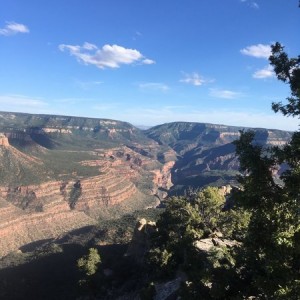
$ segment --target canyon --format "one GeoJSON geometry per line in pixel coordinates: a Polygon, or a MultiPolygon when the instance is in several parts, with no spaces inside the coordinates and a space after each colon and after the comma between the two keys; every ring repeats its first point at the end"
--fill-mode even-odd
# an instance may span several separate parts
{"type": "MultiPolygon", "coordinates": [[[[13,251],[22,251],[22,247],[38,241],[55,239],[72,230],[95,225],[101,220],[116,218],[126,213],[141,209],[154,208],[160,205],[161,201],[169,195],[180,194],[188,187],[199,188],[206,185],[220,185],[233,184],[239,167],[232,142],[239,137],[241,127],[198,123],[178,122],[156,126],[146,130],[141,130],[128,123],[112,120],[62,116],[36,115],[18,113],[0,112],[0,257],[8,254],[13,251]]],[[[277,130],[263,129],[255,129],[257,142],[263,145],[283,145],[291,138],[291,133],[277,130]]]]}

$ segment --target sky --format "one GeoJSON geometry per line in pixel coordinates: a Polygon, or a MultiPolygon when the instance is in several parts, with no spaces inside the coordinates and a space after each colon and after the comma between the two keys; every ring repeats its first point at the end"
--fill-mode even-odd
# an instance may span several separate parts
{"type": "Polygon", "coordinates": [[[130,122],[135,125],[151,126],[174,121],[202,122],[229,125],[298,130],[299,119],[275,114],[271,108],[271,103],[285,100],[290,94],[288,85],[277,80],[269,63],[270,45],[278,41],[285,46],[285,50],[292,58],[300,55],[300,11],[297,0],[100,0],[0,0],[0,111],[53,114],[113,119],[130,122]]]}

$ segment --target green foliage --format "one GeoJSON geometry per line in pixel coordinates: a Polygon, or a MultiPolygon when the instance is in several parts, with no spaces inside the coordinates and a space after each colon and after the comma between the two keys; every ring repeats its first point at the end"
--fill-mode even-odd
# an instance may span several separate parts
{"type": "Polygon", "coordinates": [[[99,263],[101,263],[101,259],[97,249],[93,248],[89,248],[89,253],[78,260],[77,263],[78,268],[86,274],[84,275],[90,276],[95,274],[98,268],[99,263]]]}
{"type": "Polygon", "coordinates": [[[157,223],[158,231],[154,237],[153,246],[149,254],[149,264],[155,268],[158,275],[172,275],[173,271],[183,262],[184,258],[187,254],[186,251],[190,249],[192,244],[196,237],[201,237],[204,233],[201,219],[194,205],[184,197],[175,197],[168,200],[166,209],[162,214],[157,223]]]}
{"type": "MultiPolygon", "coordinates": [[[[183,287],[181,295],[183,299],[245,299],[253,296],[259,299],[299,299],[300,291],[300,139],[300,132],[294,133],[289,144],[281,148],[264,146],[261,141],[264,137],[250,131],[241,133],[241,137],[235,144],[242,174],[238,179],[241,189],[235,191],[232,195],[234,206],[231,211],[222,211],[224,201],[216,189],[210,187],[204,190],[188,194],[184,197],[171,199],[158,224],[157,236],[154,240],[149,261],[157,268],[174,276],[175,270],[184,270],[188,278],[183,287]],[[216,228],[227,238],[239,240],[241,246],[236,248],[214,247],[207,253],[196,251],[195,241],[211,236],[216,228]],[[274,179],[274,173],[282,163],[288,164],[288,170],[281,175],[280,182],[274,179]]],[[[272,48],[272,55],[270,59],[278,78],[290,85],[291,94],[286,105],[281,103],[273,104],[273,109],[287,115],[300,116],[300,57],[289,59],[280,44],[276,43],[272,48]]]]}
{"type": "Polygon", "coordinates": [[[69,197],[69,202],[68,200],[71,209],[74,209],[78,200],[80,197],[82,193],[82,190],[81,185],[79,179],[73,186],[70,192],[69,197]]]}
{"type": "Polygon", "coordinates": [[[129,243],[131,240],[133,235],[134,229],[136,225],[138,220],[144,218],[148,220],[155,221],[159,218],[160,215],[163,211],[163,209],[158,209],[150,208],[152,209],[137,210],[129,214],[124,214],[124,209],[121,217],[114,219],[109,219],[107,220],[103,219],[99,220],[98,226],[99,230],[97,235],[95,239],[96,243],[101,244],[103,243],[108,244],[116,244],[120,245],[129,243]]]}
{"type": "MultiPolygon", "coordinates": [[[[281,148],[275,147],[267,147],[259,143],[263,137],[250,131],[241,133],[240,139],[235,144],[242,174],[238,179],[241,189],[233,192],[234,208],[229,211],[222,211],[224,201],[215,188],[211,188],[188,194],[184,197],[172,198],[157,224],[158,228],[149,257],[149,261],[155,269],[173,276],[177,270],[184,270],[187,276],[181,292],[182,299],[245,299],[253,296],[258,299],[299,299],[300,291],[300,158],[300,132],[295,132],[287,145],[281,148]],[[240,247],[230,249],[225,247],[214,247],[207,253],[195,250],[195,241],[211,236],[217,228],[225,238],[240,240],[240,247]],[[274,171],[278,170],[278,166],[284,163],[288,165],[288,170],[281,175],[280,182],[274,179],[274,171]]],[[[279,80],[289,84],[292,93],[286,105],[279,103],[273,104],[273,109],[286,115],[300,116],[300,57],[289,59],[280,44],[276,43],[272,48],[272,55],[270,59],[279,80]]]]}
{"type": "Polygon", "coordinates": [[[278,79],[290,85],[291,97],[287,98],[289,104],[282,104],[281,102],[272,104],[272,107],[275,112],[279,111],[285,115],[292,116],[300,116],[300,104],[299,100],[300,96],[300,55],[296,58],[289,58],[287,54],[284,52],[284,48],[281,44],[277,42],[272,47],[272,54],[269,59],[272,66],[274,66],[274,70],[276,74],[278,79]]]}
{"type": "MultiPolygon", "coordinates": [[[[300,200],[299,196],[300,186],[300,132],[295,132],[292,137],[291,142],[281,149],[276,147],[266,149],[254,143],[254,132],[244,132],[236,143],[236,151],[240,161],[241,170],[245,174],[238,179],[243,189],[234,195],[240,208],[251,213],[250,222],[243,240],[243,247],[236,256],[241,272],[241,279],[247,288],[243,293],[248,296],[253,295],[269,299],[297,299],[300,293],[300,262],[299,243],[300,221],[300,200]],[[281,163],[285,163],[290,167],[281,177],[283,184],[276,183],[273,176],[273,172],[281,163]]],[[[280,44],[276,43],[272,48],[272,55],[270,59],[278,78],[290,85],[292,97],[288,98],[289,103],[285,106],[281,103],[273,104],[273,109],[287,115],[298,116],[300,112],[300,82],[299,78],[300,72],[300,57],[289,59],[280,44]]]]}
{"type": "Polygon", "coordinates": [[[294,254],[295,243],[294,236],[296,231],[299,230],[299,204],[295,198],[290,196],[289,185],[281,186],[275,183],[271,172],[275,168],[278,161],[274,152],[267,156],[262,148],[252,143],[253,137],[251,133],[244,133],[236,144],[237,146],[237,153],[240,157],[241,165],[242,170],[248,172],[245,176],[240,178],[243,189],[236,194],[236,198],[240,207],[251,212],[252,212],[248,228],[245,236],[243,240],[244,244],[242,254],[243,260],[242,265],[251,286],[249,293],[258,295],[262,294],[268,297],[273,297],[289,290],[290,283],[294,281],[299,274],[294,267],[296,258],[294,254]]]}
{"type": "Polygon", "coordinates": [[[194,201],[195,201],[195,206],[198,211],[205,226],[206,227],[212,229],[219,225],[219,219],[222,212],[221,212],[225,202],[225,198],[220,192],[218,188],[211,187],[207,187],[199,192],[197,196],[194,201]]]}
{"type": "Polygon", "coordinates": [[[184,284],[181,293],[182,299],[221,299],[227,293],[226,288],[236,276],[234,269],[235,262],[232,252],[235,250],[224,247],[213,247],[207,252],[197,249],[196,242],[202,239],[208,238],[213,239],[216,233],[228,239],[234,236],[242,237],[244,229],[247,225],[249,218],[249,213],[245,213],[240,210],[234,210],[224,211],[225,198],[216,187],[208,187],[204,189],[196,191],[189,191],[185,196],[172,198],[167,201],[165,211],[161,216],[157,223],[157,232],[153,235],[152,245],[148,257],[148,263],[157,280],[168,277],[174,277],[178,270],[184,271],[187,276],[187,280],[184,284]]]}

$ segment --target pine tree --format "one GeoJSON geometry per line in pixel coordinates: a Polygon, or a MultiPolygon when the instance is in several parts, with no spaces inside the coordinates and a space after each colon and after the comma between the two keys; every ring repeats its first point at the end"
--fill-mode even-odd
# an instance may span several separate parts
{"type": "MultiPolygon", "coordinates": [[[[242,278],[248,287],[247,296],[255,296],[261,299],[299,299],[300,291],[300,156],[300,131],[294,133],[290,142],[284,148],[272,147],[267,149],[255,143],[254,132],[244,132],[236,143],[236,152],[239,157],[241,169],[244,175],[239,178],[242,189],[236,195],[237,205],[251,213],[250,222],[243,243],[243,248],[239,256],[243,257],[241,261],[242,278]],[[281,175],[281,183],[275,182],[273,173],[282,162],[288,164],[288,170],[281,175]]],[[[289,58],[281,44],[277,43],[272,46],[272,54],[269,59],[279,80],[289,84],[291,91],[291,96],[287,98],[289,104],[273,103],[272,107],[275,112],[279,111],[288,116],[300,116],[300,58],[289,58]]]]}

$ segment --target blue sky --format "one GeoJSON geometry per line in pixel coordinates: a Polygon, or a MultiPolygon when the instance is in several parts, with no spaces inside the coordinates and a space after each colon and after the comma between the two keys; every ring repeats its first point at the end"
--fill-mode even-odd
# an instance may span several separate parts
{"type": "Polygon", "coordinates": [[[187,121],[296,130],[300,120],[281,116],[271,111],[271,101],[284,101],[289,94],[288,86],[280,82],[275,78],[267,60],[271,44],[277,41],[281,42],[290,56],[300,55],[300,11],[297,0],[111,0],[53,0],[49,1],[33,0],[2,0],[0,6],[0,110],[5,111],[70,115],[114,119],[126,121],[136,125],[154,125],[175,121],[187,121]]]}

